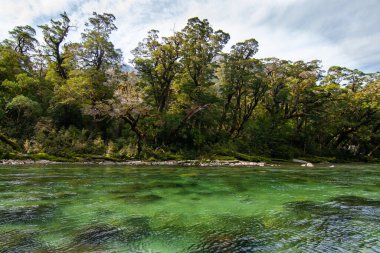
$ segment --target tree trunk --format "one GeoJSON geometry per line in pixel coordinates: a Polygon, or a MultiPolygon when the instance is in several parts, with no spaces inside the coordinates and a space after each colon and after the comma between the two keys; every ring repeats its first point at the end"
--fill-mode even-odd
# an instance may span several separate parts
{"type": "Polygon", "coordinates": [[[145,139],[145,135],[137,126],[137,124],[139,120],[139,118],[134,118],[132,115],[128,114],[122,118],[130,125],[131,129],[135,134],[137,139],[137,157],[140,157],[142,151],[142,147],[144,139],[145,139]]]}
{"type": "Polygon", "coordinates": [[[171,132],[170,136],[172,136],[174,138],[178,133],[181,128],[195,115],[199,112],[207,108],[208,106],[208,104],[205,105],[199,106],[198,106],[188,112],[184,118],[182,120],[178,126],[171,132]]]}

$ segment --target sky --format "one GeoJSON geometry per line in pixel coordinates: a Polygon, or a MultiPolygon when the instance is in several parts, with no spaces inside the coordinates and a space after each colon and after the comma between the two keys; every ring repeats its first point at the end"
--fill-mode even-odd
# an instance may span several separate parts
{"type": "MultiPolygon", "coordinates": [[[[179,31],[185,26],[188,19],[194,17],[202,19],[208,19],[214,30],[222,30],[230,34],[231,38],[225,49],[227,53],[232,44],[254,37],[259,43],[259,51],[256,58],[275,57],[295,61],[299,60],[310,61],[316,59],[322,60],[322,65],[326,69],[333,65],[337,65],[369,72],[380,71],[380,0],[0,0],[0,40],[7,38],[9,30],[18,25],[25,25],[29,24],[36,28],[40,25],[48,23],[50,19],[57,19],[62,12],[66,11],[76,28],[71,33],[67,41],[80,41],[80,34],[83,30],[84,24],[93,11],[100,13],[105,12],[115,14],[118,30],[112,34],[111,39],[117,48],[122,49],[126,64],[132,57],[130,51],[135,48],[151,29],[158,29],[162,36],[169,36],[175,31],[179,31]]],[[[41,31],[37,35],[41,40],[41,31]]]]}

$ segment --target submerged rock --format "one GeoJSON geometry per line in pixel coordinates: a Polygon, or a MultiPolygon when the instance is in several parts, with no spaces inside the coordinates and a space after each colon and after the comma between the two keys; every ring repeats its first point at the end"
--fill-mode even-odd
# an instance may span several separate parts
{"type": "Polygon", "coordinates": [[[286,203],[285,207],[296,215],[296,217],[289,219],[289,227],[294,227],[297,238],[294,244],[294,251],[307,252],[340,252],[344,251],[353,252],[359,252],[361,248],[365,248],[362,240],[368,236],[371,237],[378,232],[378,225],[380,221],[380,208],[379,210],[380,201],[373,200],[355,196],[340,196],[331,199],[327,202],[299,201],[286,203]],[[366,227],[356,225],[366,221],[366,227]]]}
{"type": "Polygon", "coordinates": [[[354,196],[340,196],[332,199],[331,205],[336,206],[345,211],[349,210],[353,217],[361,220],[365,220],[371,223],[375,222],[376,223],[380,222],[380,201],[362,197],[354,196]]]}
{"type": "Polygon", "coordinates": [[[339,196],[331,199],[331,201],[339,203],[344,205],[351,206],[373,206],[380,207],[380,200],[375,200],[367,198],[356,196],[349,195],[345,195],[343,196],[339,196]]]}
{"type": "Polygon", "coordinates": [[[102,225],[96,225],[88,228],[79,233],[79,235],[73,240],[77,244],[94,244],[96,245],[101,244],[109,241],[116,240],[121,240],[122,238],[122,229],[121,229],[117,227],[106,225],[100,224],[102,225]]]}
{"type": "Polygon", "coordinates": [[[187,183],[173,182],[158,181],[145,185],[150,189],[160,189],[177,188],[192,187],[197,186],[197,183],[195,182],[187,183]]]}
{"type": "Polygon", "coordinates": [[[136,241],[144,239],[152,233],[152,230],[150,226],[150,219],[147,217],[132,217],[134,218],[129,218],[122,224],[124,225],[123,230],[123,234],[124,240],[129,241],[136,241]]]}
{"type": "MultiPolygon", "coordinates": [[[[231,215],[219,215],[215,221],[216,223],[211,230],[207,230],[203,234],[198,243],[195,244],[190,247],[189,252],[193,253],[224,252],[244,253],[247,252],[276,252],[277,247],[275,238],[277,230],[275,226],[268,226],[268,224],[264,224],[263,219],[255,216],[244,217],[231,215]]],[[[202,231],[202,228],[197,227],[196,229],[202,231]]]]}
{"type": "Polygon", "coordinates": [[[252,236],[244,234],[215,233],[212,233],[202,238],[199,244],[194,245],[190,247],[189,252],[194,253],[216,253],[214,252],[223,253],[228,253],[232,252],[237,253],[242,253],[255,252],[260,251],[260,246],[258,246],[258,242],[252,236]]]}
{"type": "Polygon", "coordinates": [[[118,241],[118,242],[127,243],[138,241],[146,237],[151,233],[151,229],[149,223],[149,219],[145,217],[135,217],[127,219],[120,227],[106,224],[98,224],[87,228],[83,230],[74,238],[74,242],[73,247],[77,248],[80,246],[86,247],[89,246],[95,246],[99,245],[103,246],[108,243],[118,241]]]}
{"type": "Polygon", "coordinates": [[[295,201],[293,202],[289,202],[285,204],[286,209],[291,211],[298,215],[312,217],[313,219],[331,217],[340,217],[346,219],[351,219],[350,213],[351,214],[350,210],[342,209],[338,206],[332,205],[329,203],[324,203],[309,201],[295,201]]]}
{"type": "Polygon", "coordinates": [[[132,184],[126,184],[119,187],[117,188],[119,189],[110,191],[111,194],[122,194],[135,193],[144,190],[144,184],[140,183],[134,183],[132,184]]]}
{"type": "Polygon", "coordinates": [[[55,206],[51,205],[37,205],[33,206],[26,206],[11,208],[4,209],[0,209],[0,224],[8,224],[29,222],[33,222],[44,221],[53,217],[54,216],[55,206]]]}
{"type": "Polygon", "coordinates": [[[13,230],[11,231],[0,233],[0,252],[15,253],[44,252],[51,252],[48,247],[38,240],[38,234],[30,231],[13,230]]]}
{"type": "Polygon", "coordinates": [[[48,200],[61,199],[65,199],[74,197],[78,196],[78,193],[74,192],[58,192],[54,193],[49,193],[45,194],[40,197],[43,200],[48,200]]]}
{"type": "Polygon", "coordinates": [[[333,217],[334,220],[338,216],[345,219],[352,219],[357,218],[361,219],[380,220],[380,201],[356,196],[338,196],[340,197],[331,198],[329,201],[322,203],[310,201],[298,201],[286,203],[285,206],[287,209],[297,214],[313,216],[315,218],[319,216],[324,217],[333,217]]]}
{"type": "Polygon", "coordinates": [[[176,188],[180,189],[188,187],[193,187],[197,186],[197,182],[189,182],[185,183],[179,182],[153,181],[155,182],[145,183],[136,183],[128,184],[121,186],[116,190],[110,191],[110,193],[115,194],[125,194],[134,193],[152,190],[159,189],[169,189],[176,188]]]}
{"type": "Polygon", "coordinates": [[[126,194],[128,195],[123,195],[118,197],[118,198],[126,200],[128,203],[139,204],[145,204],[157,201],[162,199],[162,197],[158,195],[152,194],[126,194]]]}
{"type": "Polygon", "coordinates": [[[324,208],[322,208],[322,203],[320,203],[312,201],[296,201],[292,202],[289,202],[284,204],[286,208],[287,209],[293,211],[297,213],[308,212],[314,212],[320,210],[324,210],[324,208]]]}

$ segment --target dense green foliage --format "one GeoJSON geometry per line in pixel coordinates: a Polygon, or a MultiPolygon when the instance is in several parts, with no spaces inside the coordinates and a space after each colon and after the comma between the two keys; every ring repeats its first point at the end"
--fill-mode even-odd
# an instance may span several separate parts
{"type": "Polygon", "coordinates": [[[221,30],[214,30],[206,19],[191,18],[183,29],[169,37],[160,37],[158,31],[152,30],[133,52],[132,64],[135,70],[127,72],[123,64],[121,51],[115,48],[110,39],[111,33],[117,29],[114,15],[93,13],[84,30],[80,41],[74,43],[65,41],[72,28],[68,15],[64,12],[59,18],[39,27],[43,34],[43,41],[39,42],[35,37],[36,31],[30,26],[18,26],[9,32],[10,36],[0,44],[0,157],[10,157],[17,152],[35,154],[39,157],[52,156],[68,158],[102,156],[112,158],[177,159],[182,158],[234,158],[246,160],[258,160],[262,157],[289,159],[295,157],[334,157],[338,159],[353,159],[370,160],[380,158],[380,82],[379,73],[367,74],[360,71],[334,66],[325,72],[317,60],[309,62],[281,60],[276,58],[260,59],[254,58],[259,48],[256,39],[249,39],[232,46],[229,53],[222,51],[229,40],[229,35],[221,30]]]}

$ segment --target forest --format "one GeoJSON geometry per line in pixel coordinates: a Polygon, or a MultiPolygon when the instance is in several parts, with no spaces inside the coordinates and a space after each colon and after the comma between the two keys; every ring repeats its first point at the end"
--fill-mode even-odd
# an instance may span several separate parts
{"type": "Polygon", "coordinates": [[[321,61],[293,61],[274,58],[257,59],[255,55],[259,49],[259,43],[253,37],[225,49],[230,37],[228,33],[213,28],[207,19],[191,18],[183,28],[168,37],[160,36],[159,30],[151,30],[132,52],[133,57],[126,66],[120,49],[115,48],[110,35],[117,29],[114,15],[107,13],[100,14],[95,12],[88,20],[78,42],[69,42],[68,37],[74,28],[69,16],[65,11],[59,17],[35,28],[29,25],[15,27],[0,44],[0,159],[47,159],[65,161],[83,161],[89,159],[125,160],[129,159],[156,160],[209,159],[258,161],[303,158],[313,161],[380,161],[380,73],[365,73],[360,70],[337,66],[324,70],[321,61]],[[43,38],[39,42],[36,35],[36,29],[42,30],[43,38]]]}

